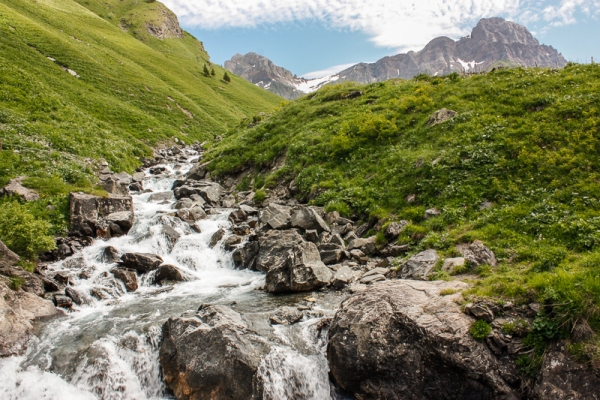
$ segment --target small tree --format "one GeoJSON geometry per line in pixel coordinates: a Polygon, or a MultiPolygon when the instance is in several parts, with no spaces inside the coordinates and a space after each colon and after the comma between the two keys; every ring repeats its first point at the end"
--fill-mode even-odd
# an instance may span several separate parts
{"type": "Polygon", "coordinates": [[[231,82],[231,79],[227,72],[225,72],[223,78],[224,81],[228,83],[231,82]]]}
{"type": "Polygon", "coordinates": [[[204,64],[203,73],[207,78],[210,74],[210,73],[206,64],[204,64]]]}
{"type": "Polygon", "coordinates": [[[215,76],[216,74],[214,68],[211,68],[211,73],[210,71],[211,76],[215,76]]]}

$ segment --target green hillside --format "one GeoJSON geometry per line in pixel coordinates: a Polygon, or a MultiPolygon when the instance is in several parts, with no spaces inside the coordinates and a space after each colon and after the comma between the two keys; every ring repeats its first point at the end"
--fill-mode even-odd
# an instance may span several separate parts
{"type": "Polygon", "coordinates": [[[95,178],[92,171],[96,160],[105,157],[113,171],[133,171],[140,163],[140,157],[152,155],[152,147],[178,139],[188,142],[208,140],[223,133],[243,117],[273,110],[282,99],[233,75],[229,84],[222,80],[224,69],[211,64],[201,42],[183,31],[177,36],[154,37],[150,28],[159,29],[164,25],[173,30],[179,29],[175,16],[159,2],[132,1],[14,0],[0,0],[0,186],[19,174],[29,177],[26,185],[40,190],[44,197],[41,203],[26,206],[40,218],[53,221],[53,232],[65,231],[64,205],[67,191],[75,189],[92,190],[95,178]],[[46,203],[56,203],[62,211],[44,212],[46,203]],[[204,65],[215,69],[215,76],[203,76],[204,65]]]}
{"type": "MultiPolygon", "coordinates": [[[[419,76],[410,81],[395,80],[363,86],[348,84],[326,87],[287,105],[255,126],[248,121],[229,132],[225,139],[210,151],[211,167],[218,174],[248,171],[240,186],[273,186],[293,180],[300,197],[344,214],[378,222],[373,231],[381,245],[386,244],[382,232],[387,222],[404,219],[412,222],[399,239],[399,244],[411,244],[411,254],[433,247],[447,257],[455,254],[454,245],[480,239],[495,251],[500,260],[499,266],[462,271],[458,278],[476,280],[472,295],[492,296],[524,303],[535,301],[555,305],[547,336],[558,335],[560,330],[585,320],[597,331],[600,327],[597,310],[600,303],[600,82],[600,65],[570,65],[562,70],[538,69],[498,70],[487,74],[464,77],[455,74],[444,77],[419,76]],[[430,115],[443,107],[459,112],[454,119],[435,126],[428,125],[430,115]],[[442,212],[440,217],[424,219],[425,210],[435,207],[442,212]],[[271,169],[274,161],[284,156],[286,164],[274,173],[271,169]]],[[[439,272],[433,278],[455,279],[439,272]]]]}

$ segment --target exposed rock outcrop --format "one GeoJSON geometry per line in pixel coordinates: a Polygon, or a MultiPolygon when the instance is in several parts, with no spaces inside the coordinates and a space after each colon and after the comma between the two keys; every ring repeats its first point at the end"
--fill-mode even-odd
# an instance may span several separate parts
{"type": "Polygon", "coordinates": [[[70,215],[71,229],[70,234],[76,236],[81,236],[107,238],[114,236],[120,236],[130,231],[134,221],[134,210],[131,196],[118,196],[114,195],[105,198],[81,193],[70,193],[70,215]]]}
{"type": "Polygon", "coordinates": [[[9,182],[4,188],[0,189],[0,197],[5,196],[16,196],[28,202],[30,201],[34,201],[39,199],[39,195],[37,191],[24,187],[22,184],[25,179],[26,178],[21,176],[13,179],[9,181],[9,182]]]}
{"type": "Polygon", "coordinates": [[[516,388],[520,382],[511,367],[500,363],[483,343],[475,341],[468,333],[473,320],[462,313],[453,296],[439,296],[440,291],[447,288],[462,289],[468,285],[460,282],[401,281],[379,282],[346,300],[336,314],[330,326],[327,354],[332,376],[335,382],[358,398],[439,399],[451,398],[472,399],[518,399],[520,396],[516,388]]]}

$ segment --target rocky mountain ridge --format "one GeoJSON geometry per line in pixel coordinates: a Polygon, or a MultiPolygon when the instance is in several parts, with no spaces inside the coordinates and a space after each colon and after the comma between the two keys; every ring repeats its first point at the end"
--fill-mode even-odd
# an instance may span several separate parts
{"type": "Polygon", "coordinates": [[[293,99],[316,90],[327,83],[348,81],[360,83],[371,83],[396,78],[409,79],[421,73],[437,76],[453,73],[473,73],[490,70],[497,67],[514,67],[518,66],[531,67],[564,67],[568,61],[552,46],[542,45],[524,26],[499,18],[481,19],[469,35],[456,41],[447,37],[439,37],[432,40],[419,52],[412,51],[383,58],[374,63],[359,63],[334,75],[316,79],[300,78],[283,68],[277,66],[267,58],[251,52],[243,56],[238,54],[225,63],[225,68],[261,87],[288,99],[293,99]]]}

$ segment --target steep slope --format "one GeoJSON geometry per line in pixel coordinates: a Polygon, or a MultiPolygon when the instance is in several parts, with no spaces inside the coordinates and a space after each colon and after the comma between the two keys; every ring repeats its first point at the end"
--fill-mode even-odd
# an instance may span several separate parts
{"type": "MultiPolygon", "coordinates": [[[[409,81],[396,79],[365,85],[347,83],[328,86],[287,105],[255,126],[246,124],[230,131],[208,154],[213,175],[236,176],[241,191],[252,187],[278,193],[292,192],[297,198],[367,221],[380,246],[387,242],[384,232],[389,223],[404,220],[412,222],[401,232],[396,244],[409,246],[407,257],[425,249],[437,249],[445,257],[458,257],[454,246],[480,239],[497,254],[499,266],[465,267],[457,278],[477,281],[471,295],[501,297],[516,304],[539,302],[554,308],[537,323],[539,340],[552,339],[569,330],[576,321],[586,321],[597,333],[600,329],[600,288],[597,277],[600,254],[600,94],[600,66],[571,64],[562,69],[518,68],[462,77],[457,73],[442,77],[421,76],[409,81]],[[442,107],[458,112],[454,118],[439,124],[430,123],[430,116],[442,107]]],[[[438,267],[434,279],[454,279],[438,267]]]]}
{"type": "Polygon", "coordinates": [[[332,81],[326,78],[318,79],[307,79],[298,77],[286,69],[275,65],[270,59],[252,52],[245,55],[237,54],[229,60],[225,62],[224,67],[235,74],[238,75],[260,87],[287,99],[292,100],[297,98],[309,92],[316,90],[323,85],[332,81]]]}
{"type": "Polygon", "coordinates": [[[140,157],[152,155],[151,147],[177,138],[187,142],[202,141],[223,133],[243,117],[273,110],[281,99],[233,75],[231,83],[222,82],[224,70],[214,65],[215,76],[203,76],[203,69],[209,59],[200,42],[179,28],[176,19],[162,4],[155,2],[88,0],[80,4],[72,0],[49,0],[34,2],[27,0],[0,0],[0,186],[19,174],[29,177],[24,185],[41,190],[43,200],[28,207],[44,218],[50,218],[64,229],[65,193],[76,188],[88,191],[92,189],[95,179],[93,172],[97,159],[105,158],[113,171],[125,170],[131,172],[140,164],[140,157]],[[54,211],[47,211],[45,204],[60,202],[54,211]],[[114,12],[109,7],[118,5],[114,12]]]}
{"type": "Polygon", "coordinates": [[[541,45],[525,27],[501,18],[481,19],[469,36],[456,41],[446,37],[440,37],[433,40],[421,51],[385,57],[372,64],[359,63],[335,75],[314,79],[300,78],[283,68],[277,66],[265,57],[252,53],[243,56],[238,54],[225,63],[225,68],[259,86],[287,99],[295,99],[306,93],[310,93],[331,82],[345,82],[370,83],[395,78],[409,79],[419,74],[423,73],[435,76],[449,74],[453,72],[463,73],[488,71],[496,67],[514,67],[518,66],[531,67],[563,67],[567,61],[551,46],[541,45]]]}
{"type": "Polygon", "coordinates": [[[384,58],[372,64],[361,63],[347,69],[338,74],[340,81],[349,81],[361,83],[367,83],[396,78],[409,79],[421,73],[433,75],[444,75],[454,72],[470,72],[487,71],[496,66],[553,67],[563,67],[567,61],[551,46],[541,45],[524,26],[499,18],[481,19],[469,36],[456,41],[446,37],[437,38],[428,43],[423,50],[384,58]]]}

